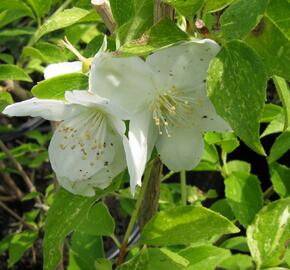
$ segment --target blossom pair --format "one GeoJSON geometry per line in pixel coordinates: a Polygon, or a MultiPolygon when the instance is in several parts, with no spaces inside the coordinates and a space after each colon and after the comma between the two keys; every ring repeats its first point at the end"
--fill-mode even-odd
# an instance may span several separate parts
{"type": "MultiPolygon", "coordinates": [[[[219,52],[219,46],[212,40],[205,39],[183,43],[159,50],[147,57],[145,61],[136,56],[130,57],[121,57],[113,53],[103,52],[97,53],[93,60],[89,75],[89,91],[66,91],[64,101],[34,99],[8,106],[3,113],[13,116],[29,115],[34,116],[40,116],[46,119],[61,122],[54,134],[49,147],[49,158],[60,185],[74,193],[89,196],[93,195],[96,187],[103,188],[109,185],[114,177],[127,166],[129,170],[131,189],[134,194],[136,185],[141,185],[141,180],[146,164],[155,145],[163,163],[170,169],[175,171],[192,169],[200,161],[203,150],[203,143],[202,132],[207,131],[225,132],[231,129],[228,125],[216,112],[206,93],[206,80],[209,61],[219,52]],[[125,126],[122,120],[129,120],[129,127],[128,136],[125,135],[125,126]]],[[[64,63],[49,66],[45,72],[45,77],[66,73],[71,70],[81,70],[80,62],[64,63]]]]}

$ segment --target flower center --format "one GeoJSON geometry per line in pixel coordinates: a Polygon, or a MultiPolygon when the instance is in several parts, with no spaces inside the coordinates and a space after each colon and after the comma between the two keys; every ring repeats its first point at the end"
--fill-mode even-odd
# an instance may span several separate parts
{"type": "Polygon", "coordinates": [[[190,121],[193,111],[194,99],[188,95],[190,94],[179,90],[173,87],[165,93],[160,94],[155,98],[150,107],[153,113],[153,117],[155,124],[159,130],[159,134],[162,135],[164,129],[168,137],[171,137],[170,131],[170,127],[184,127],[189,125],[191,121],[190,121]]]}

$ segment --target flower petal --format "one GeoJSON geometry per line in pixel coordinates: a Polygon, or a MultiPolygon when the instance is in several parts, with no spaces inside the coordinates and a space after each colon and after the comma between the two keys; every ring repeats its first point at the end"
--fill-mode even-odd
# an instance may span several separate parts
{"type": "Polygon", "coordinates": [[[89,178],[85,179],[78,179],[73,181],[67,177],[57,177],[59,184],[69,191],[75,194],[86,196],[94,196],[96,188],[104,189],[110,185],[114,177],[124,170],[126,166],[124,149],[122,144],[121,137],[116,141],[115,148],[115,157],[111,164],[99,170],[96,174],[89,178]]]}
{"type": "Polygon", "coordinates": [[[198,104],[194,107],[194,124],[198,126],[199,127],[201,131],[208,131],[223,132],[227,132],[232,131],[232,130],[228,123],[221,117],[217,114],[215,109],[213,105],[208,97],[204,98],[206,99],[199,100],[198,104]]]}
{"type": "Polygon", "coordinates": [[[55,64],[51,64],[46,67],[44,71],[44,78],[47,79],[62,75],[70,73],[79,72],[83,71],[82,70],[82,62],[78,61],[74,61],[76,62],[63,62],[55,64]]]}
{"type": "Polygon", "coordinates": [[[207,76],[207,71],[209,63],[213,57],[217,54],[220,48],[218,44],[213,41],[205,38],[204,40],[194,41],[184,43],[160,50],[152,54],[146,59],[146,63],[151,67],[154,72],[155,76],[156,87],[164,91],[168,90],[173,86],[179,89],[185,90],[190,89],[194,89],[204,83],[207,76]]]}
{"type": "Polygon", "coordinates": [[[82,112],[76,117],[66,120],[60,124],[53,136],[49,148],[49,155],[52,167],[58,177],[66,177],[73,181],[89,178],[104,167],[110,165],[114,158],[115,153],[114,143],[119,139],[119,135],[113,132],[108,125],[106,117],[99,112],[88,110],[82,112]]]}
{"type": "Polygon", "coordinates": [[[98,53],[95,57],[92,64],[89,79],[90,91],[102,97],[106,98],[119,105],[127,111],[133,114],[143,106],[148,98],[151,98],[151,92],[153,88],[152,81],[152,75],[150,70],[147,66],[145,62],[138,57],[129,57],[125,58],[115,57],[111,54],[107,53],[98,53]]]}
{"type": "Polygon", "coordinates": [[[127,163],[128,168],[130,176],[130,181],[131,191],[134,195],[136,185],[141,186],[141,179],[145,169],[146,163],[151,154],[155,141],[155,133],[153,127],[153,122],[151,118],[151,114],[147,112],[140,112],[131,119],[130,123],[128,137],[130,139],[124,138],[123,142],[125,150],[127,163]]]}
{"type": "Polygon", "coordinates": [[[4,109],[3,113],[12,116],[24,116],[41,117],[48,120],[53,121],[60,121],[70,117],[75,114],[75,110],[74,106],[67,105],[63,101],[55,100],[50,100],[33,98],[28,100],[13,104],[8,106],[4,109]]]}
{"type": "Polygon", "coordinates": [[[175,171],[186,170],[190,170],[196,166],[199,162],[201,158],[203,152],[204,144],[203,139],[201,133],[198,129],[194,128],[176,128],[178,127],[170,129],[171,138],[164,134],[158,138],[156,146],[161,158],[162,162],[171,170],[175,171]]]}
{"type": "Polygon", "coordinates": [[[115,104],[110,100],[101,97],[91,92],[87,91],[84,91],[77,90],[73,91],[66,91],[65,94],[65,98],[69,103],[82,105],[86,107],[93,107],[98,108],[103,111],[107,113],[118,117],[119,118],[124,119],[128,119],[129,117],[128,113],[116,104],[115,104]]]}

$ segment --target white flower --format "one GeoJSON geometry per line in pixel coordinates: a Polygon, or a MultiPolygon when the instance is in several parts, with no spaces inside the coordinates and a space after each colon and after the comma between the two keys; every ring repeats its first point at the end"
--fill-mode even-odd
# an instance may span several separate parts
{"type": "Polygon", "coordinates": [[[168,168],[175,171],[192,169],[200,161],[204,147],[202,135],[203,131],[214,131],[221,132],[231,130],[228,125],[216,112],[206,93],[206,83],[207,71],[210,60],[217,54],[220,48],[213,40],[203,40],[185,43],[158,51],[151,55],[144,61],[138,57],[123,58],[107,53],[98,53],[93,61],[90,73],[90,91],[117,103],[131,113],[129,132],[129,144],[125,143],[126,156],[131,180],[131,188],[133,192],[136,184],[141,186],[141,178],[147,161],[155,144],[163,162],[168,168]]]}
{"type": "Polygon", "coordinates": [[[80,61],[76,61],[72,62],[62,62],[54,64],[51,64],[46,67],[44,71],[44,77],[45,79],[49,79],[53,77],[76,72],[81,72],[83,63],[80,61]]]}
{"type": "Polygon", "coordinates": [[[112,107],[109,101],[86,91],[67,91],[65,94],[65,101],[39,99],[35,98],[8,106],[2,113],[12,116],[39,116],[45,119],[53,121],[62,121],[57,128],[53,136],[49,146],[49,156],[52,167],[55,172],[60,185],[73,193],[88,196],[94,196],[96,187],[103,189],[109,185],[115,176],[125,169],[125,155],[122,140],[125,129],[124,123],[114,116],[123,113],[112,107]]]}

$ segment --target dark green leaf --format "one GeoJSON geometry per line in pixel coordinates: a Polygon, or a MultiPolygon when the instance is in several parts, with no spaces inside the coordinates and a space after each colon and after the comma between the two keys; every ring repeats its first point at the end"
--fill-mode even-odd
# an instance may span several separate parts
{"type": "Polygon", "coordinates": [[[270,104],[265,104],[260,122],[270,122],[276,118],[282,111],[282,107],[274,104],[268,103],[270,104]]]}
{"type": "Polygon", "coordinates": [[[206,208],[198,206],[183,206],[174,208],[158,213],[144,228],[141,237],[141,242],[145,244],[154,245],[172,245],[196,243],[203,242],[207,242],[211,243],[218,239],[221,235],[229,233],[234,233],[239,231],[239,229],[233,225],[230,221],[218,214],[206,208]]]}
{"type": "Polygon", "coordinates": [[[26,0],[30,5],[34,11],[37,17],[40,18],[47,13],[50,9],[51,4],[51,0],[26,0]]]}
{"type": "Polygon", "coordinates": [[[273,187],[276,193],[282,198],[290,197],[290,168],[287,167],[283,165],[281,165],[277,163],[274,163],[270,165],[271,177],[271,181],[273,185],[273,187]]]}
{"type": "Polygon", "coordinates": [[[277,137],[274,143],[271,148],[270,153],[268,160],[269,163],[272,163],[276,161],[286,153],[290,148],[290,131],[286,131],[277,137]]]}
{"type": "Polygon", "coordinates": [[[248,249],[247,241],[246,237],[242,236],[238,236],[236,237],[230,238],[225,241],[221,244],[221,247],[233,250],[244,252],[246,253],[249,252],[249,247],[248,249]]]}
{"type": "Polygon", "coordinates": [[[269,0],[239,0],[234,2],[230,6],[223,14],[221,18],[221,28],[223,35],[227,40],[238,39],[242,39],[259,23],[263,16],[267,6],[269,0]]]}
{"type": "Polygon", "coordinates": [[[205,12],[215,12],[220,10],[223,9],[234,1],[236,0],[205,0],[205,9],[204,7],[205,12]]]}
{"type": "Polygon", "coordinates": [[[259,140],[259,121],[261,117],[266,97],[266,85],[267,77],[263,63],[255,52],[244,43],[240,41],[233,41],[226,44],[225,46],[213,60],[210,65],[207,85],[209,95],[218,113],[227,120],[235,132],[247,145],[260,154],[265,154],[262,146],[259,140]]]}
{"type": "Polygon", "coordinates": [[[18,80],[31,82],[32,81],[31,79],[22,69],[15,65],[5,64],[1,64],[0,67],[0,81],[3,80],[18,80]]]}
{"type": "Polygon", "coordinates": [[[247,234],[248,244],[253,258],[257,265],[258,269],[262,267],[270,267],[279,265],[282,261],[285,254],[290,236],[290,198],[285,199],[281,199],[270,203],[261,210],[257,215],[253,224],[249,226],[247,230],[247,234]]]}
{"type": "Polygon", "coordinates": [[[234,214],[231,208],[227,199],[221,199],[212,204],[213,205],[209,208],[212,210],[222,215],[228,219],[230,220],[234,220],[235,218],[234,214]]]}
{"type": "Polygon", "coordinates": [[[246,172],[233,172],[225,181],[225,189],[226,197],[236,217],[245,228],[251,223],[255,216],[258,211],[262,208],[263,204],[263,194],[260,185],[260,183],[257,177],[246,172]]]}
{"type": "Polygon", "coordinates": [[[88,77],[85,75],[81,73],[69,73],[71,74],[67,74],[55,77],[42,81],[32,88],[32,92],[35,97],[45,99],[63,99],[65,91],[76,90],[87,90],[88,88],[88,77]]]}

